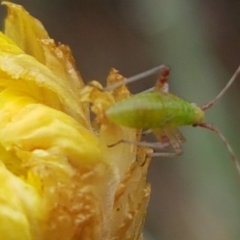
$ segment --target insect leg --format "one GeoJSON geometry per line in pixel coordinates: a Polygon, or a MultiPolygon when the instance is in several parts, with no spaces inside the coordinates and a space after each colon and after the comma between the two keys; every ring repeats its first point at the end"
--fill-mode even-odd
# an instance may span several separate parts
{"type": "Polygon", "coordinates": [[[182,148],[181,145],[177,142],[175,143],[173,144],[175,145],[170,144],[173,148],[174,152],[156,152],[149,154],[151,157],[173,157],[181,155],[183,151],[182,152],[182,148]]]}
{"type": "Polygon", "coordinates": [[[216,133],[220,138],[223,142],[227,148],[233,161],[233,162],[235,165],[239,175],[240,177],[240,163],[238,158],[234,152],[231,146],[225,137],[219,129],[218,129],[214,126],[210,124],[202,123],[203,124],[199,124],[195,125],[212,131],[216,133]]]}
{"type": "Polygon", "coordinates": [[[161,69],[160,72],[159,77],[155,85],[155,86],[154,90],[156,91],[169,92],[169,86],[168,81],[170,73],[170,69],[166,67],[166,68],[161,69]]]}
{"type": "Polygon", "coordinates": [[[121,143],[125,143],[132,144],[139,146],[147,147],[151,148],[155,150],[162,150],[171,147],[173,148],[174,152],[156,152],[149,154],[152,157],[172,157],[177,156],[182,154],[182,143],[186,140],[178,129],[172,129],[164,130],[160,129],[154,130],[147,130],[146,132],[147,134],[153,132],[156,136],[159,141],[157,142],[142,142],[144,141],[138,142],[123,139],[113,144],[108,145],[108,147],[113,147],[121,143]]]}
{"type": "Polygon", "coordinates": [[[161,149],[161,150],[166,148],[170,146],[170,143],[168,142],[164,143],[156,142],[147,142],[139,141],[141,142],[132,141],[124,139],[119,140],[118,142],[108,145],[108,147],[112,147],[116,146],[121,143],[125,143],[132,144],[134,145],[147,147],[155,149],[161,149]]]}
{"type": "MultiPolygon", "coordinates": [[[[113,147],[121,143],[133,144],[134,145],[140,146],[147,147],[157,150],[162,150],[170,146],[171,146],[171,144],[168,140],[168,142],[160,143],[162,142],[137,142],[123,139],[113,144],[108,145],[108,147],[113,147]]],[[[149,156],[154,157],[173,157],[181,154],[182,153],[181,148],[178,148],[178,145],[175,149],[174,147],[175,152],[158,152],[150,153],[149,156]]]]}
{"type": "MultiPolygon", "coordinates": [[[[158,142],[151,142],[153,143],[147,142],[137,142],[123,139],[113,144],[107,146],[109,147],[113,147],[121,143],[124,143],[131,144],[139,146],[148,147],[154,149],[162,150],[172,145],[170,143],[169,141],[165,141],[164,143],[158,142]]],[[[178,152],[177,151],[173,152],[160,152],[148,153],[148,156],[151,157],[173,157],[181,154],[182,152],[183,151],[178,152]]],[[[140,165],[143,166],[145,165],[145,161],[140,165]]]]}
{"type": "Polygon", "coordinates": [[[153,131],[155,135],[159,142],[163,142],[167,141],[171,143],[171,145],[174,145],[177,141],[181,146],[186,140],[182,133],[180,132],[178,128],[173,128],[169,129],[156,129],[153,131]]]}
{"type": "Polygon", "coordinates": [[[145,78],[154,74],[162,70],[165,71],[165,70],[169,72],[169,68],[165,65],[162,65],[158,66],[149,70],[143,72],[139,74],[133,76],[124,80],[125,81],[115,83],[104,88],[105,91],[110,91],[115,89],[123,85],[125,85],[139,80],[145,78]]]}
{"type": "Polygon", "coordinates": [[[159,142],[164,143],[168,143],[168,146],[170,146],[173,148],[174,152],[155,152],[150,155],[153,157],[173,157],[178,156],[182,154],[182,144],[185,140],[185,139],[181,132],[176,128],[174,129],[166,129],[154,130],[154,133],[159,141],[159,142]]]}
{"type": "Polygon", "coordinates": [[[154,87],[148,89],[141,92],[142,93],[152,92],[154,91],[169,92],[169,84],[167,83],[169,78],[170,70],[168,67],[165,67],[160,70],[159,78],[158,78],[156,83],[154,87]]]}

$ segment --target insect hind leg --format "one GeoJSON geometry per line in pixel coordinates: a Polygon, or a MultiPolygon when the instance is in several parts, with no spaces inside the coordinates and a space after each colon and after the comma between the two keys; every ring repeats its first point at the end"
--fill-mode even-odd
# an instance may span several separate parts
{"type": "MultiPolygon", "coordinates": [[[[123,81],[115,83],[104,88],[105,91],[110,91],[115,89],[123,85],[125,85],[134,82],[152,75],[158,72],[160,72],[160,76],[163,75],[167,81],[169,73],[169,68],[165,65],[161,65],[156,67],[138,74],[133,76],[129,78],[127,78],[123,81]]],[[[164,81],[163,79],[162,82],[164,81]]]]}
{"type": "Polygon", "coordinates": [[[173,147],[171,148],[175,151],[171,152],[170,151],[168,152],[155,152],[148,154],[152,157],[174,157],[179,156],[181,155],[183,151],[182,152],[182,148],[180,144],[176,144],[172,145],[170,144],[168,145],[173,147]]]}
{"type": "Polygon", "coordinates": [[[183,151],[182,149],[182,145],[185,140],[185,139],[181,132],[176,128],[174,129],[161,129],[155,130],[153,131],[159,142],[164,143],[168,143],[168,146],[173,148],[173,152],[155,152],[150,155],[153,157],[175,157],[181,155],[183,151]]]}
{"type": "Polygon", "coordinates": [[[170,73],[170,71],[169,67],[165,66],[163,66],[159,71],[159,76],[156,82],[155,86],[141,92],[142,93],[152,92],[155,91],[160,92],[164,92],[168,93],[169,91],[169,86],[168,81],[170,73]]]}
{"type": "MultiPolygon", "coordinates": [[[[186,140],[178,129],[164,130],[159,130],[154,130],[153,132],[156,136],[159,141],[157,142],[148,142],[142,141],[138,142],[129,140],[123,139],[113,144],[107,146],[109,147],[113,147],[121,143],[133,144],[139,146],[148,147],[153,149],[154,150],[160,150],[160,151],[170,147],[174,150],[173,151],[157,152],[150,153],[148,154],[152,157],[173,157],[178,156],[182,154],[182,143],[186,140]]],[[[152,132],[152,130],[147,130],[146,132],[147,134],[152,132]]]]}
{"type": "MultiPolygon", "coordinates": [[[[115,143],[108,145],[108,147],[113,147],[118,145],[119,144],[124,143],[131,144],[139,146],[151,148],[155,150],[163,150],[167,148],[172,146],[173,145],[169,142],[163,142],[165,143],[157,142],[145,142],[143,141],[137,142],[124,139],[121,140],[115,143]]],[[[173,150],[174,148],[174,152],[157,152],[149,153],[149,156],[154,157],[172,157],[176,156],[181,155],[182,151],[180,146],[174,145],[173,150]]]]}
{"type": "Polygon", "coordinates": [[[119,140],[119,141],[112,144],[109,144],[108,147],[112,147],[116,146],[121,143],[133,144],[134,145],[140,146],[147,147],[155,149],[157,149],[161,150],[166,148],[170,146],[170,144],[166,142],[166,143],[155,142],[151,142],[139,141],[140,142],[134,141],[123,139],[119,140]]]}

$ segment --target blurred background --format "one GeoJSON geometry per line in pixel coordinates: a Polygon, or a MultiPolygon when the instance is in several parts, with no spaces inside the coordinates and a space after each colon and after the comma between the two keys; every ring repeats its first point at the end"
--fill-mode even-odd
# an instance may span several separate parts
{"type": "MultiPolygon", "coordinates": [[[[223,0],[131,0],[49,0],[17,0],[13,2],[22,4],[33,15],[43,22],[51,37],[58,41],[69,45],[73,52],[82,76],[86,82],[95,79],[99,80],[104,84],[110,68],[116,67],[124,76],[128,77],[163,63],[168,64],[171,68],[170,88],[172,92],[184,98],[201,105],[213,98],[224,86],[240,63],[240,1],[234,0],[227,1],[223,0]]],[[[186,127],[182,129],[187,141],[184,147],[184,153],[181,157],[169,159],[157,158],[153,160],[149,171],[148,180],[152,186],[152,194],[145,225],[145,240],[240,240],[240,182],[227,150],[217,135],[205,130],[191,127],[186,127]]],[[[207,122],[215,124],[225,135],[238,155],[240,157],[240,78],[227,93],[207,114],[207,122]]],[[[155,83],[157,75],[130,85],[131,90],[135,93],[150,87],[155,83]]]]}

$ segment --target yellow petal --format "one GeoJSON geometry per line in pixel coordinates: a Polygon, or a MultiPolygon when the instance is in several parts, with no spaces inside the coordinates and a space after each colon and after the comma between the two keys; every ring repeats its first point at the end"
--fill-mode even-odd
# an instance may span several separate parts
{"type": "Polygon", "coordinates": [[[53,39],[49,37],[47,32],[42,24],[36,19],[31,16],[22,6],[10,3],[11,2],[4,2],[2,3],[8,7],[8,14],[5,20],[5,35],[12,39],[24,52],[32,56],[40,62],[46,66],[53,72],[56,77],[61,78],[61,82],[71,93],[76,100],[80,98],[79,91],[84,85],[84,84],[76,68],[74,59],[70,50],[69,47],[62,44],[56,44],[53,39]]]}
{"type": "MultiPolygon", "coordinates": [[[[79,91],[84,85],[79,73],[76,68],[74,59],[70,50],[69,47],[62,44],[57,45],[48,35],[42,24],[36,19],[31,16],[22,6],[7,2],[2,3],[8,7],[8,14],[5,23],[5,34],[9,37],[26,53],[32,56],[47,67],[50,70],[54,73],[55,77],[54,81],[63,86],[60,89],[55,87],[50,89],[58,94],[58,97],[64,96],[65,101],[69,100],[69,104],[63,103],[68,109],[72,104],[72,109],[67,112],[72,114],[79,121],[79,114],[81,119],[86,122],[84,124],[89,126],[89,120],[87,116],[83,117],[88,113],[86,106],[80,105],[76,105],[76,103],[80,97],[79,91]],[[70,100],[68,95],[69,93],[71,98],[70,100]],[[60,77],[61,81],[58,81],[60,77]]],[[[48,78],[45,82],[49,82],[48,78]]],[[[47,97],[50,94],[46,94],[47,97]]]]}
{"type": "Polygon", "coordinates": [[[45,214],[42,207],[41,199],[35,189],[28,184],[25,183],[17,177],[12,174],[0,163],[0,180],[1,184],[0,193],[0,231],[1,235],[4,240],[12,240],[16,239],[23,240],[31,240],[33,235],[41,237],[42,235],[42,229],[39,225],[44,217],[45,214]]]}
{"type": "Polygon", "coordinates": [[[8,13],[7,17],[5,21],[5,34],[10,38],[24,51],[30,55],[34,56],[40,62],[44,63],[44,55],[38,39],[44,39],[49,38],[47,33],[43,26],[38,20],[34,18],[25,11],[22,6],[3,1],[2,5],[3,4],[8,7],[8,13]]]}
{"type": "MultiPolygon", "coordinates": [[[[97,82],[85,87],[75,67],[74,61],[69,48],[63,45],[57,45],[48,35],[42,24],[27,13],[21,6],[5,2],[9,10],[6,20],[6,35],[0,33],[0,172],[2,199],[6,196],[12,201],[0,201],[0,235],[7,239],[44,239],[72,240],[76,239],[109,240],[114,239],[137,240],[141,238],[142,227],[151,189],[146,182],[146,177],[149,160],[146,154],[146,149],[128,144],[119,144],[112,148],[107,146],[124,138],[134,141],[140,140],[140,131],[125,128],[113,124],[105,117],[105,110],[119,100],[130,95],[125,86],[111,92],[105,92],[101,90],[101,85],[97,82]],[[90,122],[88,114],[88,103],[91,103],[91,109],[96,115],[96,122],[90,122]]],[[[113,68],[108,78],[108,83],[122,81],[123,77],[113,68]]]]}
{"type": "Polygon", "coordinates": [[[77,98],[74,94],[70,86],[66,86],[66,82],[62,81],[48,68],[29,55],[23,53],[17,46],[1,33],[0,34],[0,88],[3,88],[7,86],[24,91],[38,101],[49,106],[67,113],[86,126],[89,125],[87,116],[83,107],[78,103],[77,98]]]}

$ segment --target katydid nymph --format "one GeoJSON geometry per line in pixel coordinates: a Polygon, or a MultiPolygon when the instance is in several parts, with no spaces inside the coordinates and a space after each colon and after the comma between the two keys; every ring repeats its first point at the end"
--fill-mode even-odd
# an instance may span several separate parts
{"type": "Polygon", "coordinates": [[[240,66],[235,72],[224,88],[219,93],[215,98],[201,107],[199,107],[195,104],[182,99],[170,93],[169,94],[167,81],[169,74],[169,67],[162,65],[145,72],[138,74],[121,82],[116,83],[106,87],[105,90],[109,91],[118,88],[119,86],[133,82],[151,75],[157,72],[160,72],[160,76],[156,83],[155,87],[141,93],[129,97],[118,102],[106,111],[106,116],[114,123],[122,126],[139,129],[147,129],[147,133],[152,132],[157,138],[158,142],[132,142],[126,139],[122,139],[118,142],[111,145],[114,146],[120,143],[128,143],[142,146],[146,146],[156,150],[163,150],[168,147],[172,147],[173,151],[169,152],[163,151],[153,152],[151,156],[160,156],[167,157],[180,155],[182,152],[182,145],[185,139],[178,129],[178,127],[187,125],[195,127],[201,127],[215,132],[220,138],[226,146],[236,167],[240,176],[240,163],[230,144],[228,142],[222,133],[214,126],[204,122],[205,116],[204,112],[212,107],[216,102],[228,89],[240,74],[240,66]]]}

